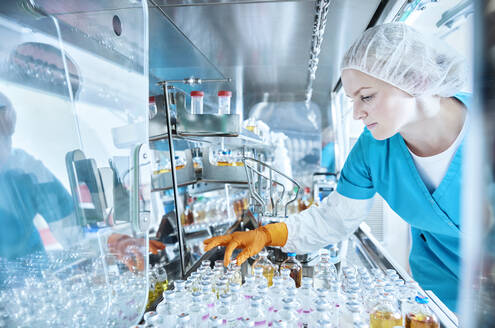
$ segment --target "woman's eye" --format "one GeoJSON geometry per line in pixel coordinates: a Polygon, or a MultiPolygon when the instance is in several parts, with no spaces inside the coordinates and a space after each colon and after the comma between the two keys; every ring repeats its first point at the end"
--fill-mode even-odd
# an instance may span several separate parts
{"type": "Polygon", "coordinates": [[[364,102],[368,102],[372,99],[374,95],[369,95],[371,96],[361,96],[361,100],[364,102]]]}

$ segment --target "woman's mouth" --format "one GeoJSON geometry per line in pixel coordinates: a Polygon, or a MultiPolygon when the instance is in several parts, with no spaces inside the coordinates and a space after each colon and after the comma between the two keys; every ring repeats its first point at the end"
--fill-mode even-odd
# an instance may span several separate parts
{"type": "Polygon", "coordinates": [[[370,123],[372,124],[368,124],[366,125],[368,129],[370,129],[374,128],[377,124],[378,123],[370,123]]]}

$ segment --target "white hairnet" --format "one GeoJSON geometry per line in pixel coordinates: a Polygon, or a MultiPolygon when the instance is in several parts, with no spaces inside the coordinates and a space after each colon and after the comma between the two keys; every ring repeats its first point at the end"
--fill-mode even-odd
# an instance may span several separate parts
{"type": "Polygon", "coordinates": [[[345,54],[341,66],[341,72],[345,69],[355,69],[388,83],[404,91],[413,96],[430,95],[436,95],[444,97],[451,97],[461,90],[465,81],[466,75],[464,59],[442,40],[424,35],[413,28],[403,23],[388,23],[371,28],[364,32],[345,54]]]}

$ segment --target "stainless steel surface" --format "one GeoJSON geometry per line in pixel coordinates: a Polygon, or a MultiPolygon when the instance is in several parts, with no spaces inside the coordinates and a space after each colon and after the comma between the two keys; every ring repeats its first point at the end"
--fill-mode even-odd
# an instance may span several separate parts
{"type": "MultiPolygon", "coordinates": [[[[201,53],[205,55],[214,66],[208,68],[197,66],[195,70],[200,70],[217,68],[222,75],[232,77],[232,82],[219,86],[233,91],[232,108],[240,107],[246,114],[253,105],[263,100],[276,101],[281,99],[304,100],[307,81],[307,67],[314,17],[314,1],[244,2],[225,2],[213,5],[209,2],[191,2],[183,6],[174,6],[168,1],[154,1],[201,53]]],[[[329,8],[325,36],[320,54],[318,73],[313,84],[313,100],[322,112],[322,124],[328,122],[329,92],[339,78],[339,64],[342,54],[357,36],[366,28],[380,0],[347,0],[332,2],[329,8]]],[[[170,64],[165,61],[159,50],[171,51],[161,46],[156,48],[152,37],[151,46],[150,67],[157,77],[160,71],[173,73],[171,67],[182,67],[177,54],[170,59],[170,64]]],[[[151,35],[159,18],[154,13],[150,13],[151,35]]],[[[191,65],[184,63],[185,69],[195,71],[191,65]]],[[[188,52],[180,54],[186,63],[188,52]]],[[[191,75],[200,76],[196,73],[191,75]]]]}

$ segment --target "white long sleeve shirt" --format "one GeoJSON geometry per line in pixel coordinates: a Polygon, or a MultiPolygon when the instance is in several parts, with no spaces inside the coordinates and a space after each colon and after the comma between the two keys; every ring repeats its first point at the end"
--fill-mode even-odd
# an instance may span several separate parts
{"type": "Polygon", "coordinates": [[[308,209],[302,212],[288,217],[285,221],[288,231],[288,236],[286,244],[282,249],[285,252],[307,253],[316,251],[325,246],[348,238],[365,218],[372,204],[372,199],[361,200],[348,198],[334,191],[317,206],[313,205],[308,209]]]}

